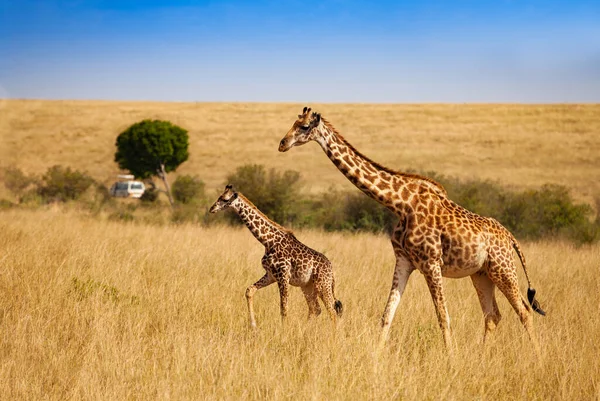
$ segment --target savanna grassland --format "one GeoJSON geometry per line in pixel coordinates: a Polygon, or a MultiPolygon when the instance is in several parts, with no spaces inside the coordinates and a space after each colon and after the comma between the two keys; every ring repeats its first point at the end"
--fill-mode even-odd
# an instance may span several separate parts
{"type": "Polygon", "coordinates": [[[142,225],[103,221],[53,207],[46,210],[10,210],[0,214],[0,303],[0,391],[3,399],[402,399],[539,399],[594,399],[600,397],[600,349],[598,245],[579,248],[560,242],[525,243],[531,277],[548,317],[535,316],[535,324],[543,351],[538,361],[524,331],[504,297],[498,296],[503,319],[489,343],[482,347],[483,317],[469,279],[445,281],[455,344],[454,356],[447,358],[428,291],[421,274],[413,274],[397,313],[387,347],[378,356],[375,350],[379,332],[378,322],[387,296],[394,264],[390,246],[385,236],[336,234],[313,231],[296,233],[307,244],[324,251],[334,263],[337,280],[336,293],[345,305],[344,317],[336,332],[325,314],[307,323],[305,301],[298,288],[291,291],[291,310],[285,328],[281,326],[276,285],[259,291],[255,297],[258,326],[256,333],[248,329],[244,289],[261,276],[262,247],[245,228],[142,225]]]}
{"type": "MultiPolygon", "coordinates": [[[[326,254],[334,264],[337,296],[344,304],[344,316],[336,331],[325,314],[307,322],[305,301],[299,289],[292,289],[290,317],[283,328],[279,315],[279,296],[275,285],[258,292],[255,297],[258,331],[248,329],[245,289],[264,274],[259,262],[264,249],[245,228],[210,225],[110,221],[104,213],[92,215],[73,205],[14,206],[0,211],[0,399],[366,399],[538,399],[600,399],[600,296],[600,244],[576,247],[571,242],[551,240],[522,243],[532,281],[547,317],[533,316],[542,351],[538,360],[524,330],[504,297],[496,292],[503,320],[489,342],[482,346],[483,316],[470,279],[444,280],[454,339],[453,356],[446,355],[430,295],[421,274],[413,273],[396,314],[388,344],[380,353],[375,353],[380,320],[391,282],[394,262],[391,246],[385,235],[337,233],[309,230],[295,232],[300,241],[326,254]]],[[[324,115],[360,151],[391,168],[430,171],[462,178],[490,179],[514,189],[535,188],[548,182],[567,186],[576,198],[591,204],[600,197],[600,105],[310,105],[324,115]]],[[[301,172],[306,192],[322,192],[333,186],[352,188],[314,143],[280,155],[276,147],[303,105],[297,104],[156,103],[72,101],[0,100],[0,168],[13,166],[38,175],[56,163],[84,171],[108,185],[119,171],[113,161],[116,136],[131,124],[145,118],[167,119],[189,130],[190,158],[177,172],[201,177],[211,195],[238,166],[251,163],[301,172]]],[[[525,278],[519,267],[521,288],[525,294],[525,278]]],[[[0,198],[11,195],[0,184],[0,198]]],[[[146,213],[170,213],[149,208],[146,213]]]]}
{"type": "MultiPolygon", "coordinates": [[[[600,105],[507,105],[441,104],[437,105],[309,104],[326,118],[358,149],[371,158],[393,169],[432,171],[461,178],[493,179],[506,186],[520,189],[553,183],[569,186],[577,198],[593,204],[593,198],[600,193],[600,105]]],[[[349,189],[353,187],[332,165],[316,144],[309,144],[285,155],[276,151],[279,141],[291,126],[304,104],[110,102],[84,101],[0,100],[0,167],[15,166],[29,173],[42,173],[50,166],[59,164],[87,172],[97,180],[110,184],[118,172],[114,159],[116,136],[132,124],[144,118],[166,119],[190,131],[190,159],[180,167],[179,173],[197,175],[211,188],[221,188],[226,177],[238,166],[250,163],[264,164],[268,168],[300,170],[307,191],[320,192],[334,185],[349,189]]]]}

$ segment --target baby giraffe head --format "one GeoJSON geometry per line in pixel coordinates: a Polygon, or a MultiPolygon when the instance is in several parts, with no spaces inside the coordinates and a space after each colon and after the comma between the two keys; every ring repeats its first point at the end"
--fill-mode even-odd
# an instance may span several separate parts
{"type": "Polygon", "coordinates": [[[285,152],[294,146],[299,146],[316,139],[319,134],[318,128],[321,122],[321,114],[314,112],[311,113],[311,109],[307,107],[304,107],[302,114],[298,115],[298,119],[294,123],[292,127],[279,143],[279,152],[285,152]]]}
{"type": "Polygon", "coordinates": [[[238,193],[233,189],[231,184],[226,186],[224,191],[210,208],[210,213],[215,213],[221,210],[224,210],[228,208],[238,196],[238,193]]]}

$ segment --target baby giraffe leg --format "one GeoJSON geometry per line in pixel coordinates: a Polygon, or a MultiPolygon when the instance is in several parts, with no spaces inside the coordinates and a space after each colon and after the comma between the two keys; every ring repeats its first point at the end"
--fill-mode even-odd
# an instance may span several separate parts
{"type": "Polygon", "coordinates": [[[287,317],[288,306],[289,288],[289,282],[283,278],[282,280],[278,280],[278,284],[280,295],[280,310],[282,322],[285,322],[285,318],[287,317]]]}
{"type": "Polygon", "coordinates": [[[253,307],[253,297],[256,292],[260,289],[265,287],[275,282],[275,281],[267,272],[262,278],[252,285],[248,287],[245,294],[246,296],[249,315],[250,326],[253,328],[256,328],[256,324],[254,312],[253,307]]]}
{"type": "Polygon", "coordinates": [[[319,295],[327,310],[334,325],[337,324],[337,313],[335,309],[335,300],[330,286],[324,290],[319,292],[319,295]]]}
{"type": "Polygon", "coordinates": [[[311,283],[301,288],[304,295],[309,308],[308,313],[308,317],[317,316],[321,314],[321,308],[318,302],[318,295],[315,288],[314,283],[311,283]]]}

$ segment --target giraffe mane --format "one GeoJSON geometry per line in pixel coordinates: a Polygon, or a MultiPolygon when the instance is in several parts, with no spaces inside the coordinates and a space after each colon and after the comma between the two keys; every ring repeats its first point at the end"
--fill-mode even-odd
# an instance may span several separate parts
{"type": "Polygon", "coordinates": [[[439,188],[443,193],[447,195],[447,192],[443,186],[438,182],[430,178],[417,174],[400,172],[386,167],[377,162],[374,161],[356,149],[352,144],[347,141],[331,123],[321,116],[321,120],[324,124],[326,126],[335,133],[338,138],[347,146],[359,156],[364,159],[375,167],[388,173],[395,176],[399,176],[412,179],[422,180],[430,183],[439,188]]]}
{"type": "Polygon", "coordinates": [[[296,238],[293,232],[290,230],[282,226],[267,216],[246,197],[241,193],[240,192],[236,192],[240,198],[241,198],[249,205],[263,218],[269,221],[278,229],[296,238]]]}

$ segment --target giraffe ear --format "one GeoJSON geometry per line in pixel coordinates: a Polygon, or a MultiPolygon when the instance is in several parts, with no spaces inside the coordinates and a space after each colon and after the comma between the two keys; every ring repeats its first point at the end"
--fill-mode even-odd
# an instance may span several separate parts
{"type": "Polygon", "coordinates": [[[315,113],[317,112],[313,113],[313,117],[315,120],[315,125],[318,125],[320,123],[321,117],[320,113],[315,113]]]}

